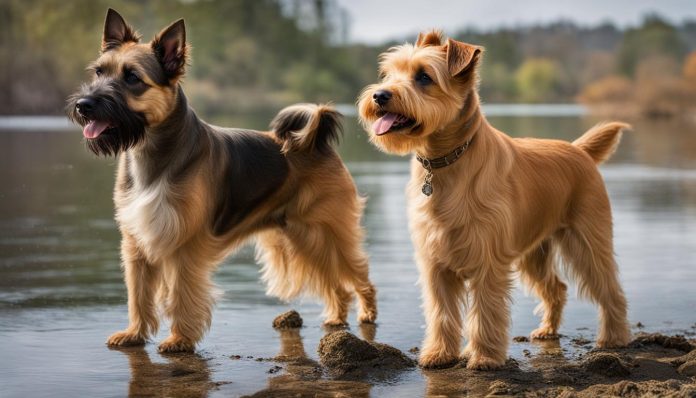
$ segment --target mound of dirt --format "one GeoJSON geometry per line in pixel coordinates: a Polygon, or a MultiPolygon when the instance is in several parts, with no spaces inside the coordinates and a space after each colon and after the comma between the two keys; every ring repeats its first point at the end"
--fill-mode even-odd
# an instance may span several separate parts
{"type": "Polygon", "coordinates": [[[673,359],[671,362],[674,365],[681,365],[688,362],[695,361],[696,361],[696,350],[693,350],[687,354],[673,359]]]}
{"type": "Polygon", "coordinates": [[[581,365],[584,370],[609,377],[627,376],[631,374],[629,367],[616,354],[604,352],[590,352],[584,358],[581,365]]]}
{"type": "Polygon", "coordinates": [[[347,331],[343,330],[329,333],[324,336],[319,343],[318,352],[321,364],[328,369],[333,376],[353,376],[360,377],[380,372],[406,369],[414,367],[417,363],[395,348],[384,344],[364,341],[347,331]]]}
{"type": "Polygon", "coordinates": [[[678,367],[678,372],[683,375],[688,376],[696,376],[696,361],[691,361],[687,362],[678,367]]]}
{"type": "Polygon", "coordinates": [[[696,385],[672,379],[664,381],[650,380],[640,382],[624,380],[611,385],[599,384],[590,386],[576,395],[581,398],[588,397],[624,397],[628,398],[659,397],[690,398],[696,396],[696,385]]]}
{"type": "Polygon", "coordinates": [[[303,320],[298,312],[294,310],[289,311],[279,315],[274,319],[273,324],[274,329],[280,329],[301,328],[303,324],[303,320]]]}
{"type": "Polygon", "coordinates": [[[657,333],[647,334],[649,333],[640,333],[636,335],[634,340],[629,345],[630,348],[641,348],[650,345],[658,345],[666,348],[675,349],[686,352],[689,352],[696,348],[682,335],[669,336],[657,333]]]}

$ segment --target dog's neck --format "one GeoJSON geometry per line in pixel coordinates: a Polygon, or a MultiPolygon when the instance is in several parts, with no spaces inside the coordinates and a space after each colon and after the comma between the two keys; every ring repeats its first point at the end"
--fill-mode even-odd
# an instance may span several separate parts
{"type": "Polygon", "coordinates": [[[478,95],[475,91],[471,91],[466,98],[459,114],[459,117],[442,129],[428,136],[422,150],[418,152],[419,156],[426,158],[436,158],[448,155],[457,148],[472,140],[477,135],[479,130],[487,123],[480,109],[478,95]]]}
{"type": "Polygon", "coordinates": [[[149,184],[162,177],[166,177],[164,173],[171,177],[180,174],[202,153],[202,148],[205,143],[204,137],[205,125],[188,105],[187,100],[182,88],[178,84],[175,106],[166,119],[155,127],[146,127],[146,138],[144,142],[128,151],[129,159],[134,162],[145,184],[149,184]]]}

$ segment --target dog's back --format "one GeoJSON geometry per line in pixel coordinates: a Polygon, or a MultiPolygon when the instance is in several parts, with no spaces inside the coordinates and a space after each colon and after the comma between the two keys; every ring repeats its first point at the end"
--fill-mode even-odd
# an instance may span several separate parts
{"type": "MultiPolygon", "coordinates": [[[[271,132],[212,127],[215,137],[223,151],[221,154],[225,172],[222,176],[220,195],[216,212],[214,231],[216,235],[221,235],[230,230],[255,209],[274,197],[278,199],[298,190],[300,185],[307,180],[314,170],[319,171],[326,166],[327,161],[332,163],[331,168],[342,168],[342,163],[333,146],[337,142],[342,131],[339,113],[329,106],[310,104],[296,104],[281,110],[271,123],[271,132]]],[[[323,176],[327,185],[341,176],[334,174],[334,176],[323,176]]],[[[352,181],[348,184],[341,184],[342,187],[353,187],[352,181]]],[[[285,200],[276,200],[280,206],[285,200]]]]}
{"type": "Polygon", "coordinates": [[[243,129],[207,126],[212,145],[211,157],[212,169],[218,168],[214,178],[219,186],[213,231],[216,236],[224,235],[234,229],[250,214],[265,204],[272,208],[284,207],[285,198],[298,190],[307,173],[320,168],[329,160],[341,167],[341,162],[333,146],[341,133],[340,115],[332,107],[312,104],[296,104],[281,110],[271,123],[271,131],[265,132],[243,129]]]}

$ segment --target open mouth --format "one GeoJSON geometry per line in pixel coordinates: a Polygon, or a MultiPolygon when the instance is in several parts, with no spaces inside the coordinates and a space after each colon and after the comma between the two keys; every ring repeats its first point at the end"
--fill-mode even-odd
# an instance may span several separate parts
{"type": "Polygon", "coordinates": [[[106,121],[94,120],[89,120],[87,124],[84,125],[83,130],[83,136],[88,139],[95,139],[99,137],[103,132],[114,128],[110,123],[106,121]]]}
{"type": "Polygon", "coordinates": [[[416,121],[403,115],[389,112],[385,112],[378,120],[374,122],[372,126],[375,133],[378,136],[397,131],[413,127],[415,125],[416,121]]]}

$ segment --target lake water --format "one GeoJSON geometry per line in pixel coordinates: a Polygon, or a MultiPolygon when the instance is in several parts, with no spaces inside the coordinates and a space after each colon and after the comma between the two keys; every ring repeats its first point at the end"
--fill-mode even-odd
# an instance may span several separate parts
{"type": "MultiPolygon", "coordinates": [[[[0,395],[4,397],[25,396],[125,396],[150,383],[162,395],[238,396],[254,393],[284,379],[276,379],[293,370],[283,365],[279,373],[267,373],[277,363],[255,359],[277,356],[283,336],[271,328],[274,316],[294,307],[303,315],[305,326],[295,338],[310,358],[317,359],[316,347],[322,334],[319,304],[310,300],[286,304],[265,295],[251,249],[246,248],[223,263],[214,279],[224,293],[214,314],[212,328],[182,372],[177,358],[160,356],[152,342],[143,349],[121,351],[108,349],[103,343],[110,333],[123,328],[127,321],[125,290],[119,266],[119,237],[113,218],[112,193],[115,161],[96,158],[85,150],[79,128],[55,129],[42,122],[29,127],[0,129],[0,354],[0,395]]],[[[629,301],[631,324],[643,323],[643,330],[694,335],[696,326],[696,126],[676,121],[634,122],[635,131],[626,134],[617,154],[601,168],[611,197],[615,222],[616,250],[623,285],[629,301]]],[[[403,190],[408,178],[408,159],[383,155],[370,146],[354,118],[349,118],[341,150],[361,192],[369,198],[364,218],[372,279],[378,289],[379,320],[376,329],[356,327],[354,310],[350,313],[351,331],[404,350],[420,345],[424,332],[417,277],[407,225],[403,190]]],[[[489,117],[492,124],[511,135],[574,139],[598,120],[566,111],[554,116],[530,115],[500,111],[489,117]]],[[[595,337],[596,311],[591,304],[577,300],[571,290],[561,330],[561,347],[570,352],[569,337],[595,337]]],[[[423,396],[429,375],[415,368],[388,380],[369,381],[374,396],[423,396]]],[[[538,302],[518,288],[514,294],[512,335],[527,335],[539,322],[532,312],[538,302]]],[[[270,115],[225,119],[227,125],[264,129],[270,115]]],[[[511,344],[510,355],[525,362],[522,349],[539,350],[534,343],[511,344]]],[[[154,342],[167,335],[166,323],[154,342]]]]}

